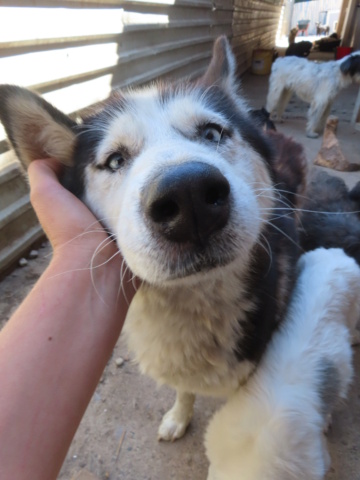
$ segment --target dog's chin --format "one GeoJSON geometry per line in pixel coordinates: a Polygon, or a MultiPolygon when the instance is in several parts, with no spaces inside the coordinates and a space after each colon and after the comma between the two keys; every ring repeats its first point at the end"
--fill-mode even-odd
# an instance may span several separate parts
{"type": "Polygon", "coordinates": [[[146,282],[154,286],[162,288],[178,288],[182,287],[191,288],[195,288],[201,284],[207,283],[212,280],[224,274],[224,270],[236,260],[236,258],[228,256],[227,258],[217,259],[197,259],[182,266],[181,270],[174,268],[175,269],[168,268],[167,272],[163,272],[155,279],[146,282]]]}
{"type": "Polygon", "coordinates": [[[231,263],[235,260],[236,256],[235,252],[226,252],[212,251],[212,249],[206,249],[203,251],[190,251],[186,254],[173,259],[172,257],[165,265],[166,277],[164,282],[174,283],[180,281],[192,282],[200,279],[201,276],[207,274],[211,271],[222,268],[231,263]]]}
{"type": "Polygon", "coordinates": [[[216,242],[210,242],[205,245],[166,243],[164,242],[161,247],[156,249],[157,254],[150,255],[142,261],[138,256],[136,260],[136,265],[131,266],[131,261],[129,258],[129,267],[143,280],[150,285],[167,287],[183,285],[189,286],[198,284],[205,279],[209,279],[223,274],[224,268],[236,262],[239,258],[243,258],[248,256],[249,247],[248,242],[239,242],[239,238],[227,238],[226,241],[216,242]]]}

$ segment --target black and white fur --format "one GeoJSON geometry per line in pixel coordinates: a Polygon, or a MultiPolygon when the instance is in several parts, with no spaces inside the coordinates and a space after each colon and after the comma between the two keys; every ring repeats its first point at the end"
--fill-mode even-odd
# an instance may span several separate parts
{"type": "Polygon", "coordinates": [[[331,464],[324,435],[331,413],[338,404],[345,399],[353,373],[351,343],[357,333],[355,329],[360,313],[360,267],[340,249],[326,249],[321,248],[305,254],[299,260],[297,281],[285,322],[274,335],[258,368],[247,384],[239,389],[215,415],[210,422],[205,439],[207,454],[210,461],[208,480],[322,480],[331,464]]]}
{"type": "Polygon", "coordinates": [[[235,78],[235,61],[225,36],[215,42],[213,57],[205,74],[198,81],[156,84],[142,89],[116,92],[95,112],[77,124],[33,93],[14,86],[0,86],[0,116],[12,145],[25,167],[35,158],[55,157],[65,165],[63,184],[85,202],[115,238],[127,265],[142,283],[130,307],[125,326],[128,340],[142,371],[158,381],[173,386],[177,392],[176,405],[165,415],[159,430],[159,439],[173,440],[182,436],[191,418],[195,394],[228,395],[245,382],[260,360],[275,330],[283,320],[294,279],[294,268],[298,255],[294,215],[284,205],[291,186],[278,188],[281,166],[277,164],[274,143],[254,123],[239,93],[235,78]]]}
{"type": "Polygon", "coordinates": [[[313,46],[312,42],[306,41],[300,41],[302,42],[291,43],[285,52],[285,56],[295,56],[303,58],[308,56],[313,46]]]}
{"type": "Polygon", "coordinates": [[[329,115],[332,103],[340,91],[353,83],[360,83],[360,52],[356,52],[337,61],[330,61],[322,63],[318,63],[294,56],[279,58],[273,64],[270,77],[266,108],[273,116],[275,112],[280,120],[293,93],[306,102],[310,104],[307,117],[306,133],[309,138],[316,138],[323,131],[326,119],[329,115]]]}

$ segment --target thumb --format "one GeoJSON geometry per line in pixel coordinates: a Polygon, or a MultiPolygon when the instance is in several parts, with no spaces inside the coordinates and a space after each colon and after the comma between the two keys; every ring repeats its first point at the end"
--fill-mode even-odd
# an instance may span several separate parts
{"type": "Polygon", "coordinates": [[[89,226],[93,225],[97,222],[94,216],[82,202],[70,192],[61,185],[58,178],[62,171],[63,167],[60,163],[53,159],[48,159],[44,160],[34,160],[29,166],[28,171],[30,186],[30,199],[42,226],[50,241],[54,248],[71,240],[77,235],[84,232],[89,226]]]}

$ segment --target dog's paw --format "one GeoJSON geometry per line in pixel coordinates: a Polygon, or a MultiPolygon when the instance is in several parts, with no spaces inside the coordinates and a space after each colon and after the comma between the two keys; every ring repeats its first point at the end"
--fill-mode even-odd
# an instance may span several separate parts
{"type": "Polygon", "coordinates": [[[275,123],[284,123],[285,119],[283,115],[280,116],[276,114],[274,114],[270,116],[270,120],[271,120],[275,123]]]}
{"type": "Polygon", "coordinates": [[[174,441],[182,437],[185,433],[187,427],[190,422],[190,419],[178,419],[176,413],[171,410],[164,415],[158,431],[158,441],[174,441]]]}
{"type": "Polygon", "coordinates": [[[319,134],[315,132],[307,132],[306,135],[308,138],[312,138],[314,139],[319,137],[319,134]]]}
{"type": "Polygon", "coordinates": [[[193,407],[195,399],[195,395],[187,392],[177,392],[176,400],[172,408],[164,415],[158,431],[158,440],[171,441],[181,438],[184,434],[190,422],[193,415],[193,407]]]}

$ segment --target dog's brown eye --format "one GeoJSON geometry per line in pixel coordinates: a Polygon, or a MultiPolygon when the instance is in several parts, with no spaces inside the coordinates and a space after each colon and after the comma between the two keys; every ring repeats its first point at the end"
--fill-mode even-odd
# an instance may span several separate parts
{"type": "Polygon", "coordinates": [[[220,126],[216,124],[207,124],[200,129],[200,134],[202,138],[208,141],[216,143],[220,142],[223,136],[224,131],[223,127],[220,126]]]}
{"type": "Polygon", "coordinates": [[[119,153],[118,152],[111,154],[107,159],[105,165],[106,168],[113,172],[117,171],[122,165],[124,161],[123,156],[119,153]]]}

